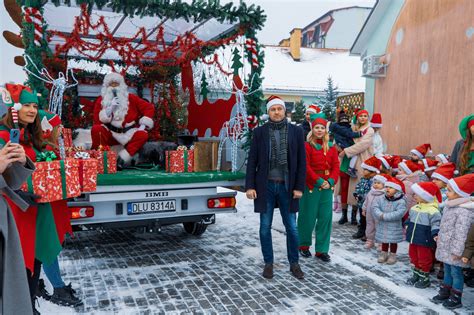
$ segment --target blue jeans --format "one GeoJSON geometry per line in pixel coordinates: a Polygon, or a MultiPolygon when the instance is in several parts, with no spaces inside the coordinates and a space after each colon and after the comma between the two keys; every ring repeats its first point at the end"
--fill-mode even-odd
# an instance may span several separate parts
{"type": "Polygon", "coordinates": [[[461,292],[463,291],[464,282],[464,278],[462,270],[462,267],[456,266],[451,265],[444,263],[444,276],[443,283],[446,285],[450,286],[454,289],[461,292]]]}
{"type": "Polygon", "coordinates": [[[48,279],[54,288],[61,288],[65,286],[65,284],[62,279],[60,272],[58,261],[57,257],[50,265],[43,264],[43,269],[48,279]]]}
{"type": "Polygon", "coordinates": [[[268,181],[267,188],[267,205],[266,212],[260,214],[260,239],[262,252],[265,264],[272,264],[274,261],[271,229],[272,225],[275,201],[278,200],[281,216],[286,230],[287,250],[288,259],[290,264],[297,263],[299,259],[298,254],[298,244],[299,244],[297,227],[296,222],[296,214],[289,211],[290,198],[284,183],[279,183],[272,181],[268,181]]]}

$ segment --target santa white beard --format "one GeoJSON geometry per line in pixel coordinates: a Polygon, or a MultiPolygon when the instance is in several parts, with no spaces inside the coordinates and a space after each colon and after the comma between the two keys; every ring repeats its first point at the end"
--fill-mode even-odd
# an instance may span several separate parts
{"type": "Polygon", "coordinates": [[[128,111],[129,103],[127,85],[122,84],[117,87],[105,86],[101,89],[102,103],[102,109],[109,111],[114,114],[113,120],[123,121],[128,111]],[[118,105],[113,106],[114,95],[113,91],[115,88],[117,96],[118,101],[118,105]]]}

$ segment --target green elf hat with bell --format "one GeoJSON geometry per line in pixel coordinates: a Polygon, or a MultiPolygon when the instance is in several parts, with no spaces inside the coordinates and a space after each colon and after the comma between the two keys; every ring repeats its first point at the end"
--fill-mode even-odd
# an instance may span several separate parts
{"type": "Polygon", "coordinates": [[[38,96],[36,91],[33,91],[29,88],[20,84],[6,84],[5,87],[8,92],[9,92],[10,96],[9,100],[12,102],[5,102],[5,105],[14,109],[19,112],[23,104],[34,103],[38,104],[39,102],[38,96]]]}
{"type": "Polygon", "coordinates": [[[460,134],[465,141],[467,135],[467,133],[466,135],[468,129],[472,126],[474,125],[474,114],[470,114],[462,119],[459,125],[459,130],[460,134]]]}
{"type": "Polygon", "coordinates": [[[326,127],[327,123],[327,119],[325,114],[321,112],[318,113],[310,114],[311,127],[314,128],[315,125],[320,124],[326,127]]]}

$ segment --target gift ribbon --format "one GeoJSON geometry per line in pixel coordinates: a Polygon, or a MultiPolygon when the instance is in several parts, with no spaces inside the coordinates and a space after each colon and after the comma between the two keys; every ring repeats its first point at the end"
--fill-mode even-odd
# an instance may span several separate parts
{"type": "Polygon", "coordinates": [[[104,174],[108,174],[108,160],[107,151],[103,151],[103,160],[104,174]]]}
{"type": "Polygon", "coordinates": [[[90,159],[90,154],[87,152],[76,152],[74,156],[74,158],[79,159],[90,159]]]}
{"type": "Polygon", "coordinates": [[[188,172],[188,152],[186,149],[184,152],[184,172],[188,172]]]}
{"type": "Polygon", "coordinates": [[[60,170],[61,174],[62,190],[63,200],[67,199],[67,191],[66,187],[67,187],[66,181],[66,177],[64,160],[60,160],[60,170]]]}
{"type": "Polygon", "coordinates": [[[46,152],[41,152],[36,155],[36,161],[38,162],[47,161],[45,162],[50,162],[56,160],[57,158],[56,154],[52,151],[44,151],[46,152]]]}

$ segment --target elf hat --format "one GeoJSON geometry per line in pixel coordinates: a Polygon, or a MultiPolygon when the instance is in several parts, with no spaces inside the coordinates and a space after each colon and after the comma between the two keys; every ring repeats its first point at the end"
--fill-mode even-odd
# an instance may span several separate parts
{"type": "Polygon", "coordinates": [[[372,172],[376,172],[378,174],[380,173],[381,165],[382,167],[382,162],[377,157],[373,156],[368,159],[367,159],[361,164],[361,168],[365,169],[372,172]]]}
{"type": "Polygon", "coordinates": [[[11,98],[11,102],[4,105],[11,107],[19,112],[23,104],[34,103],[38,104],[39,100],[36,91],[33,91],[29,88],[20,84],[6,84],[5,87],[9,93],[11,98]]]}
{"type": "Polygon", "coordinates": [[[467,133],[466,135],[468,129],[474,124],[474,114],[470,114],[462,119],[459,125],[459,130],[460,134],[465,141],[467,135],[467,133]]]}
{"type": "Polygon", "coordinates": [[[306,113],[315,113],[315,114],[320,112],[321,110],[317,105],[313,104],[311,104],[311,106],[310,104],[306,110],[306,113]]]}
{"type": "Polygon", "coordinates": [[[54,127],[56,127],[60,125],[61,124],[61,120],[58,115],[48,111],[44,110],[39,110],[38,113],[41,123],[41,127],[43,132],[50,131],[52,131],[54,127]]]}
{"type": "Polygon", "coordinates": [[[393,188],[401,192],[405,193],[405,186],[402,181],[394,177],[391,177],[386,181],[384,186],[387,187],[393,188]]]}
{"type": "Polygon", "coordinates": [[[380,113],[374,113],[370,122],[371,123],[371,127],[376,128],[381,128],[383,124],[382,123],[382,117],[380,113]]]}
{"type": "Polygon", "coordinates": [[[467,198],[474,193],[474,174],[469,174],[450,179],[448,183],[451,187],[459,196],[467,198]]]}
{"type": "Polygon", "coordinates": [[[377,158],[381,161],[383,166],[387,169],[391,169],[391,164],[390,162],[392,158],[393,157],[389,155],[385,155],[379,154],[380,155],[376,155],[376,159],[377,158]]]}
{"type": "Polygon", "coordinates": [[[427,153],[431,153],[431,145],[429,144],[423,144],[419,146],[418,146],[414,149],[413,149],[409,152],[412,153],[419,157],[421,159],[423,159],[426,155],[427,153]]]}
{"type": "Polygon", "coordinates": [[[362,109],[358,111],[357,110],[356,117],[357,119],[360,115],[365,114],[369,116],[369,112],[367,111],[368,110],[362,109]]]}
{"type": "Polygon", "coordinates": [[[432,175],[431,178],[439,179],[440,180],[447,184],[448,184],[449,180],[453,178],[457,171],[455,170],[457,166],[453,163],[446,163],[439,166],[432,175]]]}
{"type": "Polygon", "coordinates": [[[277,105],[281,105],[286,111],[286,107],[284,102],[280,97],[272,95],[272,96],[269,97],[266,106],[267,112],[269,111],[272,106],[277,105]]]}
{"type": "Polygon", "coordinates": [[[435,160],[430,159],[428,158],[424,158],[426,159],[422,159],[423,167],[423,171],[426,172],[432,171],[436,169],[438,164],[439,163],[435,160]]]}
{"type": "Polygon", "coordinates": [[[327,123],[327,121],[326,117],[324,113],[317,113],[315,114],[310,114],[311,127],[314,128],[315,125],[320,124],[326,127],[327,123]]]}
{"type": "Polygon", "coordinates": [[[413,192],[427,202],[433,202],[435,197],[440,204],[442,202],[442,198],[440,190],[437,185],[432,182],[420,182],[412,185],[411,188],[413,192]]]}
{"type": "Polygon", "coordinates": [[[442,164],[448,163],[449,162],[448,157],[447,155],[441,153],[436,156],[437,157],[440,159],[442,164]]]}
{"type": "Polygon", "coordinates": [[[392,170],[397,171],[398,171],[399,164],[402,162],[402,158],[400,156],[394,155],[395,156],[391,156],[391,160],[389,160],[389,162],[391,166],[392,170]]]}
{"type": "Polygon", "coordinates": [[[390,176],[386,174],[381,173],[383,174],[378,174],[373,177],[374,181],[377,181],[383,183],[381,184],[385,184],[388,179],[390,179],[390,176]]]}
{"type": "Polygon", "coordinates": [[[406,161],[403,161],[398,164],[399,169],[400,168],[408,175],[412,174],[414,172],[421,170],[421,166],[418,164],[410,160],[406,161]]]}

